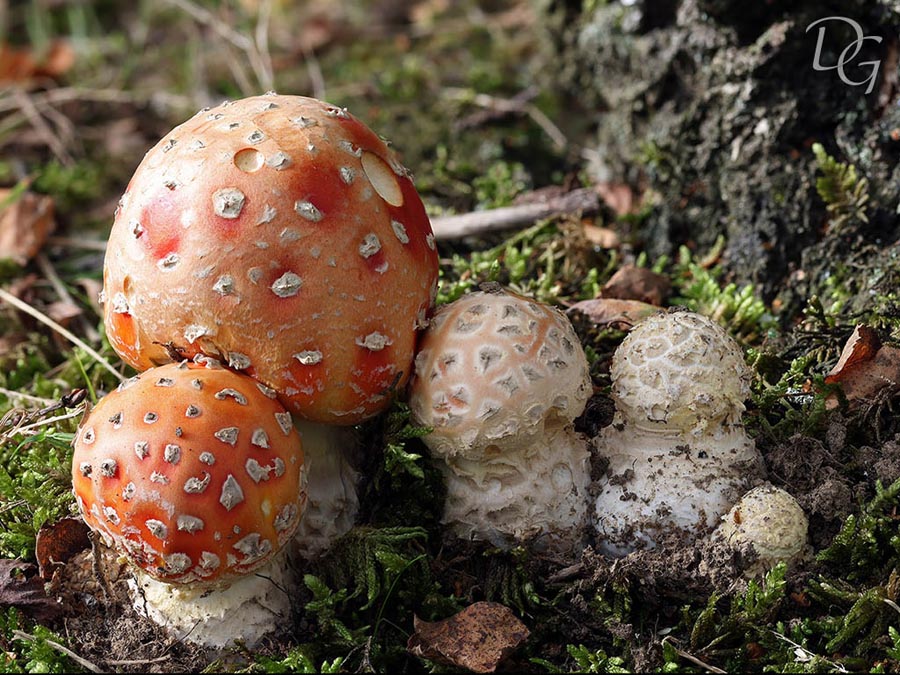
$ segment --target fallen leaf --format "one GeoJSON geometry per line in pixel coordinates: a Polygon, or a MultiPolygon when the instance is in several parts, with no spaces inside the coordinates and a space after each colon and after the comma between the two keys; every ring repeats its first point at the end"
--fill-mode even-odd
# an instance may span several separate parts
{"type": "Polygon", "coordinates": [[[62,607],[51,598],[46,595],[43,583],[39,575],[34,574],[37,569],[34,564],[18,559],[0,559],[0,606],[10,606],[15,607],[30,617],[41,623],[45,623],[58,617],[62,612],[62,607]]]}
{"type": "Polygon", "coordinates": [[[620,239],[618,234],[613,230],[609,228],[601,227],[586,223],[583,228],[586,239],[593,244],[598,246],[603,249],[611,249],[618,248],[620,244],[620,239]]]}
{"type": "Polygon", "coordinates": [[[477,602],[449,618],[435,622],[426,622],[414,617],[414,634],[409,638],[407,649],[414,655],[441,663],[470,670],[479,673],[493,673],[499,664],[523,644],[531,634],[529,630],[506,606],[492,602],[477,602]]]}
{"type": "Polygon", "coordinates": [[[65,300],[53,302],[45,308],[45,312],[49,317],[64,327],[68,327],[72,320],[83,313],[82,309],[70,301],[65,300]]]}
{"type": "Polygon", "coordinates": [[[13,83],[20,83],[37,78],[43,77],[56,78],[66,73],[75,63],[75,52],[70,43],[62,40],[56,40],[50,44],[45,53],[36,55],[33,49],[14,47],[6,43],[0,43],[0,83],[4,84],[13,83]]]}
{"type": "Polygon", "coordinates": [[[0,205],[6,205],[0,208],[0,259],[11,259],[21,266],[38,253],[55,227],[53,200],[49,197],[40,195],[27,191],[17,195],[13,189],[0,188],[0,205]]]}
{"type": "MultiPolygon", "coordinates": [[[[826,384],[840,384],[845,397],[852,403],[857,401],[874,399],[880,391],[889,386],[896,386],[900,381],[900,349],[889,345],[882,346],[876,332],[867,326],[860,325],[856,328],[844,347],[838,362],[825,379],[826,384]]],[[[839,402],[836,395],[830,395],[826,401],[826,408],[832,409],[838,406],[839,402]]]]}
{"type": "Polygon", "coordinates": [[[594,323],[600,326],[623,327],[627,329],[642,319],[660,311],[660,307],[634,300],[625,300],[610,298],[598,298],[596,299],[580,301],[571,306],[566,312],[570,313],[578,311],[584,314],[594,323]]]}
{"type": "Polygon", "coordinates": [[[876,331],[866,325],[858,325],[845,344],[838,361],[826,377],[826,383],[838,382],[855,366],[872,359],[881,347],[881,343],[876,331]]]}
{"type": "Polygon", "coordinates": [[[602,289],[602,297],[609,298],[639,301],[654,305],[660,305],[668,296],[671,289],[671,285],[668,277],[645,268],[636,267],[632,265],[626,265],[617,270],[602,289]]]}
{"type": "Polygon", "coordinates": [[[67,562],[76,554],[90,547],[90,541],[88,537],[89,527],[79,518],[66,517],[56,522],[43,525],[38,532],[36,540],[35,553],[38,563],[41,579],[50,580],[55,570],[67,562]]]}
{"type": "Polygon", "coordinates": [[[596,188],[599,195],[605,204],[618,216],[626,215],[633,212],[635,205],[634,192],[627,184],[607,182],[597,184],[596,188]]]}

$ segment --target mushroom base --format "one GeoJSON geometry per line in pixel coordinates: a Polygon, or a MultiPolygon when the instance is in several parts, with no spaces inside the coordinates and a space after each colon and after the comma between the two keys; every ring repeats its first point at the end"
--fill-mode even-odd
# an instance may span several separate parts
{"type": "Polygon", "coordinates": [[[305,466],[307,470],[307,501],[292,547],[293,553],[306,560],[314,559],[328,550],[335,540],[348,532],[354,526],[359,507],[357,488],[359,476],[350,459],[358,445],[353,431],[347,428],[335,427],[304,421],[295,421],[295,425],[301,435],[305,466]]]}
{"type": "Polygon", "coordinates": [[[447,498],[443,520],[457,537],[470,540],[486,540],[501,548],[510,548],[518,543],[527,542],[534,548],[564,553],[580,550],[588,508],[588,489],[590,478],[588,445],[584,438],[570,427],[559,427],[532,445],[516,453],[504,452],[477,462],[463,460],[456,456],[452,461],[440,462],[447,483],[447,498]]]}
{"type": "Polygon", "coordinates": [[[157,624],[164,627],[177,639],[210,648],[224,648],[239,640],[251,649],[266,635],[291,623],[291,596],[284,590],[293,586],[293,576],[287,562],[287,556],[281,553],[249,576],[237,578],[231,585],[218,589],[161,582],[138,570],[128,583],[135,609],[157,624]]]}
{"type": "Polygon", "coordinates": [[[741,426],[715,437],[674,435],[642,432],[628,426],[622,430],[610,424],[595,442],[600,453],[609,460],[606,476],[600,483],[595,505],[594,523],[598,550],[611,557],[621,557],[635,550],[653,549],[662,538],[674,534],[682,537],[687,544],[707,535],[717,526],[721,518],[744,493],[765,476],[765,470],[760,454],[741,426]]]}

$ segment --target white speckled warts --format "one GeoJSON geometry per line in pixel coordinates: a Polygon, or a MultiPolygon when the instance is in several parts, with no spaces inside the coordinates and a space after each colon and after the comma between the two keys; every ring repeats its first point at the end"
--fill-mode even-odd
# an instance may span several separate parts
{"type": "Polygon", "coordinates": [[[800,504],[786,490],[767,484],[751,489],[724,516],[714,535],[734,547],[749,545],[757,558],[743,570],[746,577],[760,576],[779,562],[793,563],[808,552],[807,536],[808,532],[808,520],[800,504]]]}
{"type": "Polygon", "coordinates": [[[654,547],[663,536],[676,535],[689,542],[709,533],[738,498],[765,474],[762,459],[740,421],[751,378],[738,345],[712,320],[691,312],[671,312],[652,315],[635,326],[614,354],[611,370],[612,396],[617,408],[613,422],[594,441],[598,453],[609,461],[605,477],[599,483],[594,519],[600,551],[620,557],[634,550],[654,547]]]}
{"type": "Polygon", "coordinates": [[[76,437],[73,464],[74,489],[84,520],[111,545],[151,576],[170,583],[210,585],[248,573],[266,561],[294,535],[305,501],[304,461],[299,436],[292,427],[284,428],[276,415],[285,414],[283,406],[261,393],[252,379],[226,370],[185,363],[163,366],[139,375],[131,384],[104,397],[87,416],[76,437]],[[164,386],[165,399],[160,398],[159,386],[164,386]]]}
{"type": "Polygon", "coordinates": [[[521,296],[499,290],[471,294],[439,309],[421,344],[409,401],[417,422],[435,430],[423,439],[443,467],[449,491],[443,520],[462,538],[487,539],[502,547],[535,538],[555,548],[569,549],[579,541],[587,508],[588,453],[586,441],[572,429],[572,421],[581,413],[592,390],[587,361],[579,341],[567,319],[556,309],[521,296]]]}
{"type": "Polygon", "coordinates": [[[293,414],[321,423],[353,425],[378,413],[388,404],[390,387],[404,384],[411,371],[416,338],[433,304],[437,281],[438,259],[428,217],[410,178],[386,143],[347,111],[311,98],[270,94],[230,102],[200,113],[174,129],[146,154],[122,198],[109,239],[104,274],[107,334],[124,361],[141,370],[170,361],[164,344],[176,346],[189,358],[201,352],[232,365],[270,387],[293,414]]]}

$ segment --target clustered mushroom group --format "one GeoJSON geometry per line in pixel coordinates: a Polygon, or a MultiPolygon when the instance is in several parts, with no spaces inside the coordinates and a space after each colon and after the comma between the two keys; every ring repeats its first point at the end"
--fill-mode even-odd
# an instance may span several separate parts
{"type": "Polygon", "coordinates": [[[143,372],[134,384],[107,396],[83,422],[75,444],[73,475],[84,520],[140,569],[135,604],[152,618],[199,643],[219,646],[239,636],[252,645],[289,609],[283,592],[257,589],[263,564],[270,576],[285,576],[284,551],[308,557],[320,552],[352,525],[356,508],[355,474],[345,455],[352,438],[345,428],[381,413],[409,377],[418,332],[425,326],[437,291],[438,258],[430,223],[409,174],[386,143],[346,110],[311,98],[266,94],[204,110],[170,132],[144,157],[121,199],[109,239],[104,269],[105,324],[110,343],[125,362],[143,372]],[[267,619],[248,620],[245,601],[253,603],[267,619]],[[256,571],[255,581],[237,581],[256,571]]]}
{"type": "Polygon", "coordinates": [[[266,94],[204,110],[170,132],[144,157],[120,202],[109,240],[104,272],[105,325],[110,342],[122,359],[141,372],[101,400],[83,421],[75,439],[73,487],[84,521],[137,569],[131,588],[139,611],[197,644],[222,647],[237,637],[252,645],[290,613],[291,557],[314,558],[354,524],[357,505],[353,426],[384,411],[394,393],[407,391],[414,421],[433,430],[424,439],[447,482],[444,522],[454,535],[507,547],[521,543],[572,555],[589,540],[613,557],[653,545],[674,532],[691,541],[709,533],[725,518],[716,536],[756,546],[763,565],[799,554],[805,544],[805,517],[786,492],[760,489],[738,498],[765,478],[762,460],[740,422],[749,379],[739,348],[721,328],[692,312],[660,313],[636,326],[616,353],[611,370],[616,418],[592,443],[572,426],[593,393],[587,358],[568,319],[554,308],[495,286],[434,310],[439,262],[429,219],[407,171],[387,144],[346,110],[311,98],[266,94]],[[591,455],[605,458],[605,476],[591,484],[591,455]],[[765,504],[774,494],[781,517],[774,529],[765,504]]]}

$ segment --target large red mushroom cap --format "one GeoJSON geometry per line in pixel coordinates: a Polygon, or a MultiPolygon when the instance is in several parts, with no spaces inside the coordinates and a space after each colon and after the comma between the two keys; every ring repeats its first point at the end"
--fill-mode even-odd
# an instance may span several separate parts
{"type": "Polygon", "coordinates": [[[416,336],[433,304],[438,272],[438,259],[430,222],[409,175],[387,144],[346,110],[311,98],[269,94],[223,104],[199,113],[169,133],[143,159],[122,198],[109,239],[104,275],[105,319],[110,342],[123,359],[139,370],[170,361],[166,346],[190,357],[200,352],[217,358],[271,386],[288,409],[309,420],[352,425],[381,411],[390,402],[385,393],[410,375],[416,336]]]}
{"type": "Polygon", "coordinates": [[[109,543],[152,577],[172,583],[215,582],[248,573],[268,561],[291,538],[297,527],[306,498],[301,443],[288,412],[275,400],[269,398],[252,379],[221,368],[185,363],[156,367],[132,379],[102,399],[84,420],[76,436],[73,460],[73,487],[83,519],[109,543]]]}

